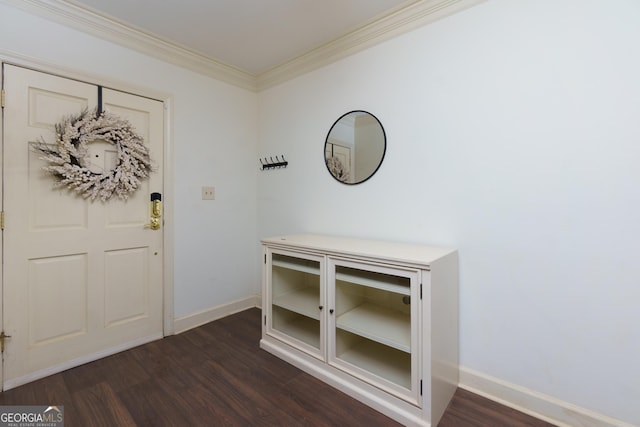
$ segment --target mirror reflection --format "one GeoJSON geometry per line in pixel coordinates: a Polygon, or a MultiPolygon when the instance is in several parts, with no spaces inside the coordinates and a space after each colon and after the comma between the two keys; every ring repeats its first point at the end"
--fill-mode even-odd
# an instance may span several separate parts
{"type": "Polygon", "coordinates": [[[345,184],[359,184],[370,178],[380,167],[386,151],[386,135],[380,122],[373,114],[359,110],[346,113],[337,120],[330,129],[325,142],[325,162],[330,173],[338,181],[345,184]]]}

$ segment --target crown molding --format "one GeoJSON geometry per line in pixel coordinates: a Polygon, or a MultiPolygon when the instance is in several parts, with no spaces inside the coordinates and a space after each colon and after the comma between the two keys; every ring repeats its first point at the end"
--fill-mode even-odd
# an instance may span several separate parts
{"type": "Polygon", "coordinates": [[[98,14],[85,8],[60,0],[0,0],[0,2],[30,13],[134,50],[151,57],[180,66],[249,90],[256,91],[256,80],[255,76],[184,47],[98,14]]]}
{"type": "Polygon", "coordinates": [[[291,60],[262,73],[257,76],[257,91],[264,90],[306,73],[324,66],[407,32],[481,3],[488,0],[420,0],[385,16],[291,60]]]}
{"type": "Polygon", "coordinates": [[[254,75],[196,52],[185,47],[106,17],[78,5],[62,0],[0,0],[0,2],[35,15],[42,17],[139,52],[149,56],[252,91],[261,91],[331,63],[401,34],[478,4],[487,0],[419,0],[392,12],[347,34],[260,74],[254,75]]]}

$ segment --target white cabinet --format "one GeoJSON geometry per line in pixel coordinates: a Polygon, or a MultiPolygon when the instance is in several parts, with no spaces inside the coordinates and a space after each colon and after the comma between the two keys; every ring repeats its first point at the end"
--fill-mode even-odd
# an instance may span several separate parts
{"type": "Polygon", "coordinates": [[[455,250],[414,245],[314,235],[294,235],[263,239],[264,266],[263,275],[263,329],[261,347],[406,425],[435,425],[448,404],[458,384],[458,301],[457,254],[455,250]]]}

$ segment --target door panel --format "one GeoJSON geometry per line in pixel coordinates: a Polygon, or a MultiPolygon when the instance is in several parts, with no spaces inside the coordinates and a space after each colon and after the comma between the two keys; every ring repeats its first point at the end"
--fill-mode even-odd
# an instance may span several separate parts
{"type": "MultiPolygon", "coordinates": [[[[5,331],[9,336],[4,355],[4,389],[11,388],[26,382],[162,336],[163,277],[162,254],[163,232],[144,228],[149,221],[149,196],[151,192],[162,192],[163,103],[157,101],[111,90],[103,90],[103,108],[129,120],[150,148],[155,170],[128,199],[90,202],[64,188],[53,188],[53,177],[41,169],[46,163],[29,147],[29,143],[43,140],[50,144],[55,141],[54,125],[66,116],[77,114],[86,108],[94,109],[98,101],[98,86],[6,65],[4,78],[6,94],[4,129],[4,209],[6,218],[3,252],[5,257],[3,302],[5,331]]],[[[112,169],[116,162],[116,147],[109,143],[99,141],[89,145],[93,170],[112,169]]]]}
{"type": "Polygon", "coordinates": [[[28,285],[29,304],[27,310],[29,314],[29,347],[42,346],[69,339],[87,333],[87,291],[86,286],[87,258],[85,254],[81,254],[29,260],[28,285]],[[63,306],[66,308],[62,313],[58,308],[63,306]],[[53,282],[59,286],[49,286],[53,282]]]}
{"type": "Polygon", "coordinates": [[[129,248],[119,250],[107,251],[105,257],[105,327],[110,327],[136,321],[149,316],[150,311],[149,302],[150,298],[147,285],[149,282],[147,261],[149,257],[148,248],[129,248]]]}
{"type": "MultiPolygon", "coordinates": [[[[145,141],[157,141],[162,142],[163,134],[163,128],[160,121],[160,127],[155,121],[163,118],[163,105],[157,101],[121,92],[105,89],[103,93],[104,109],[116,114],[120,117],[127,119],[135,128],[138,134],[142,136],[145,141]]],[[[144,225],[149,222],[149,196],[152,191],[162,192],[159,169],[162,165],[162,145],[151,152],[151,158],[155,171],[149,179],[142,181],[140,189],[131,195],[127,201],[116,200],[106,205],[106,223],[108,228],[119,228],[123,227],[140,231],[144,225]],[[126,208],[133,205],[137,207],[134,209],[126,208]]],[[[114,164],[116,153],[112,146],[108,151],[109,161],[114,164]]]]}

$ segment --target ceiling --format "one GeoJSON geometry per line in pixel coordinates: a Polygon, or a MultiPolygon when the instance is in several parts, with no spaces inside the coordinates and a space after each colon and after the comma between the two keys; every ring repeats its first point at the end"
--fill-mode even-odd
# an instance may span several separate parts
{"type": "Polygon", "coordinates": [[[88,9],[101,15],[178,45],[253,75],[258,75],[266,71],[391,13],[417,2],[416,0],[165,0],[67,0],[67,2],[88,9]]]}

